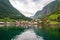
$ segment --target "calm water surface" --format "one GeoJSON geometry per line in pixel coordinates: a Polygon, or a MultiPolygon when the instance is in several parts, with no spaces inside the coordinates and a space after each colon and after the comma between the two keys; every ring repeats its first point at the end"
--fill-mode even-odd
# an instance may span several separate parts
{"type": "Polygon", "coordinates": [[[14,36],[11,40],[60,40],[60,35],[59,31],[58,31],[53,28],[51,29],[52,28],[47,29],[40,27],[42,26],[38,27],[36,26],[34,27],[25,29],[25,31],[18,35],[14,36]],[[48,30],[49,30],[49,31],[48,32],[48,30]]]}
{"type": "Polygon", "coordinates": [[[17,35],[13,38],[10,40],[44,40],[42,36],[40,36],[36,35],[36,34],[33,29],[29,29],[25,30],[22,34],[18,35],[17,35]]]}
{"type": "Polygon", "coordinates": [[[1,27],[0,30],[0,40],[60,40],[60,28],[54,29],[56,28],[52,28],[46,29],[49,27],[43,27],[39,26],[41,27],[36,26],[32,27],[33,26],[24,28],[19,27],[15,27],[9,28],[8,29],[5,27],[1,27]]]}

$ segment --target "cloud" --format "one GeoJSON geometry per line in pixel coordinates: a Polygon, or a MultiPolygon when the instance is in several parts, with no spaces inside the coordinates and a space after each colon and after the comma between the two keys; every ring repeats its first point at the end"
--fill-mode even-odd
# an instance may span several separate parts
{"type": "Polygon", "coordinates": [[[35,11],[42,10],[44,6],[45,6],[51,2],[55,0],[9,0],[10,2],[13,6],[14,7],[18,10],[24,15],[28,17],[32,16],[37,12],[35,11]]]}

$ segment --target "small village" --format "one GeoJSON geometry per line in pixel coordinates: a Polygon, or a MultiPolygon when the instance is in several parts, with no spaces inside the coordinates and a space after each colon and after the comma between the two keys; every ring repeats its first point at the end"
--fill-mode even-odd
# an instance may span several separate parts
{"type": "Polygon", "coordinates": [[[39,26],[43,27],[42,26],[50,27],[53,26],[57,27],[58,26],[59,28],[60,24],[59,23],[57,24],[51,24],[50,21],[50,19],[49,21],[46,17],[45,19],[39,19],[28,21],[23,20],[21,21],[9,22],[0,22],[0,27],[9,26],[16,26],[27,27],[25,26],[29,27],[30,26],[31,27],[36,26],[40,27],[39,26]]]}
{"type": "Polygon", "coordinates": [[[60,40],[60,0],[0,0],[0,40],[60,40]]]}

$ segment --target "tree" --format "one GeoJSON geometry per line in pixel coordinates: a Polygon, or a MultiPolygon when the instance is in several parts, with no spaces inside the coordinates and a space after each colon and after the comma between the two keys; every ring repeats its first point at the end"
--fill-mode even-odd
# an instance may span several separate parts
{"type": "Polygon", "coordinates": [[[60,22],[60,16],[57,17],[58,22],[60,22]]]}

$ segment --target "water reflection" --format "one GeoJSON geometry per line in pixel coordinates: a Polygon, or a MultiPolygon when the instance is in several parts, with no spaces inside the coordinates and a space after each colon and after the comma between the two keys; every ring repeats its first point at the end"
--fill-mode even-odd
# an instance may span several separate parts
{"type": "Polygon", "coordinates": [[[36,35],[33,29],[28,29],[30,30],[27,30],[20,35],[18,35],[11,40],[44,40],[43,37],[39,36],[36,35]]]}
{"type": "Polygon", "coordinates": [[[24,30],[24,28],[20,27],[14,27],[16,26],[12,27],[11,26],[9,27],[0,27],[0,40],[12,40],[10,39],[17,35],[22,33],[24,30]]]}
{"type": "Polygon", "coordinates": [[[48,29],[45,27],[40,28],[42,29],[38,28],[33,31],[37,34],[35,35],[42,36],[44,40],[60,40],[60,31],[59,33],[60,28],[56,27],[57,28],[51,28],[54,26],[48,28],[48,29]]]}
{"type": "Polygon", "coordinates": [[[18,27],[14,27],[16,26],[12,27],[13,26],[8,27],[1,27],[0,30],[0,40],[60,40],[60,26],[59,28],[54,26],[53,28],[53,26],[49,27],[45,26],[40,26],[36,25],[32,26],[31,25],[29,26],[25,26],[24,28],[20,26],[18,27]]]}
{"type": "Polygon", "coordinates": [[[56,28],[58,29],[55,29],[51,27],[45,27],[34,25],[33,27],[31,26],[27,28],[26,29],[22,34],[18,35],[11,39],[14,40],[60,40],[60,32],[58,30],[60,29],[56,28]]]}

